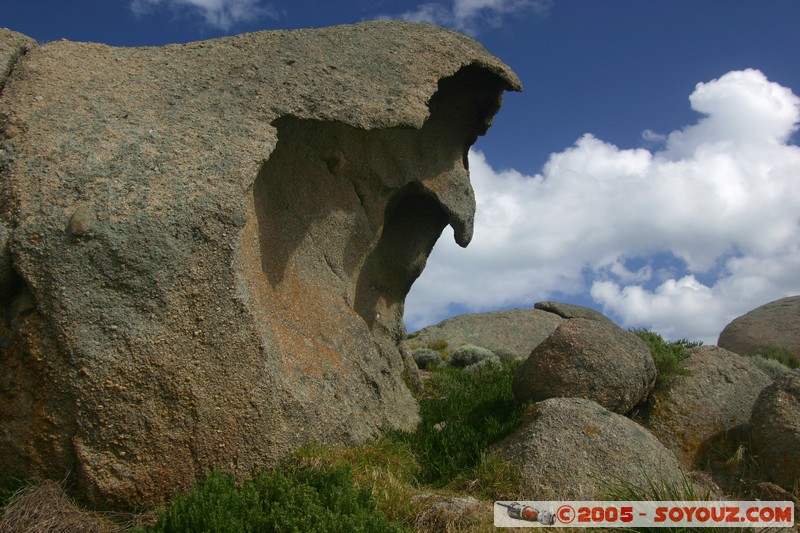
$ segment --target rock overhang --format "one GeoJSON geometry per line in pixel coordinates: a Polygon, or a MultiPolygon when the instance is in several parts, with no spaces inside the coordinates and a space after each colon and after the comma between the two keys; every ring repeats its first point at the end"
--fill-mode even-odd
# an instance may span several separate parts
{"type": "Polygon", "coordinates": [[[8,382],[23,389],[44,383],[22,399],[5,395],[1,411],[10,430],[2,440],[6,471],[57,477],[72,469],[83,497],[110,506],[159,500],[214,465],[242,473],[275,460],[305,440],[359,442],[385,427],[410,429],[416,421],[416,406],[402,379],[416,367],[400,346],[403,300],[445,225],[452,224],[459,245],[470,242],[475,205],[467,171],[466,150],[488,127],[505,90],[521,90],[515,75],[471,38],[426,24],[374,22],[313,30],[263,32],[159,48],[125,48],[61,41],[33,47],[15,63],[0,96],[0,112],[7,133],[3,150],[14,158],[3,170],[3,242],[11,252],[15,276],[3,276],[9,324],[3,331],[8,382]]]}

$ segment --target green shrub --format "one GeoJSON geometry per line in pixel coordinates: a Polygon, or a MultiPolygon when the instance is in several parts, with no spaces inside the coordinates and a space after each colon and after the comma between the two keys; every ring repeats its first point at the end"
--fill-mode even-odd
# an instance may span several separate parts
{"type": "Polygon", "coordinates": [[[398,531],[376,507],[369,490],[356,488],[348,468],[344,466],[311,468],[292,467],[287,464],[245,480],[240,486],[232,476],[215,471],[207,474],[205,480],[174,501],[160,518],[153,531],[174,532],[196,531],[215,532],[266,532],[301,531],[306,532],[398,531]]]}
{"type": "Polygon", "coordinates": [[[657,371],[655,390],[662,390],[673,377],[680,375],[688,375],[692,374],[684,365],[684,360],[689,357],[688,348],[700,346],[703,342],[694,342],[683,339],[672,342],[667,342],[658,333],[643,329],[633,329],[632,332],[645,342],[649,349],[654,360],[657,371]]]}
{"type": "Polygon", "coordinates": [[[421,465],[418,481],[441,487],[479,467],[486,448],[507,435],[518,425],[524,406],[516,402],[511,387],[512,378],[519,363],[504,363],[488,366],[476,372],[466,373],[459,369],[445,368],[436,371],[426,384],[424,394],[420,401],[421,423],[415,433],[392,433],[391,438],[408,443],[421,465]]]}
{"type": "Polygon", "coordinates": [[[774,360],[792,369],[800,368],[800,356],[789,350],[776,346],[771,346],[754,354],[756,356],[770,360],[774,360]]]}
{"type": "Polygon", "coordinates": [[[418,368],[426,370],[434,368],[442,365],[442,357],[440,352],[427,348],[413,349],[412,356],[418,368]]]}

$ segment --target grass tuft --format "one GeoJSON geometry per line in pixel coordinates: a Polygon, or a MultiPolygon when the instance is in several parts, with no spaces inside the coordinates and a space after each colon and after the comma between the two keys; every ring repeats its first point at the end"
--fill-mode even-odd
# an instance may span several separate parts
{"type": "MultiPolygon", "coordinates": [[[[620,501],[713,501],[718,499],[708,492],[703,492],[688,478],[684,476],[680,483],[676,484],[652,477],[646,474],[646,486],[640,486],[617,478],[606,486],[607,500],[620,501]]],[[[715,527],[636,527],[623,529],[630,531],[660,533],[669,533],[673,532],[688,533],[732,533],[753,531],[749,528],[715,527]]],[[[766,531],[769,529],[763,529],[759,531],[766,531]]]]}
{"type": "Polygon", "coordinates": [[[207,473],[205,480],[174,501],[161,517],[153,530],[157,532],[208,531],[242,532],[257,531],[269,532],[296,531],[319,532],[340,532],[363,531],[388,532],[401,531],[398,527],[389,523],[385,515],[378,510],[369,490],[356,487],[348,467],[343,466],[310,468],[300,467],[287,463],[272,470],[262,472],[238,485],[232,475],[216,471],[207,473]]]}
{"type": "Polygon", "coordinates": [[[632,329],[631,332],[638,336],[648,347],[656,365],[657,375],[654,391],[664,390],[676,376],[682,376],[691,375],[691,371],[684,366],[685,359],[689,357],[688,348],[699,346],[703,343],[683,339],[669,343],[660,334],[644,329],[632,329]]]}
{"type": "Polygon", "coordinates": [[[518,363],[506,363],[488,366],[476,372],[469,373],[453,368],[444,368],[436,371],[426,384],[424,393],[420,400],[421,423],[415,433],[393,433],[390,438],[408,444],[420,463],[419,482],[442,488],[481,464],[483,453],[488,446],[509,434],[519,423],[524,406],[516,402],[511,387],[511,382],[518,363]]]}

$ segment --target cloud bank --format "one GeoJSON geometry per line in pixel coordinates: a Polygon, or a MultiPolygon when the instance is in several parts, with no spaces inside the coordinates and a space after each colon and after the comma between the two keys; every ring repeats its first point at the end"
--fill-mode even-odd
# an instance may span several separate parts
{"type": "Polygon", "coordinates": [[[495,170],[481,152],[470,152],[470,169],[478,203],[475,238],[467,250],[459,249],[447,232],[437,244],[422,276],[413,287],[406,304],[406,321],[411,331],[450,315],[453,309],[476,311],[515,306],[531,306],[535,301],[568,295],[592,300],[625,327],[649,327],[673,339],[684,337],[712,343],[729,320],[765,302],[800,292],[800,147],[787,143],[800,121],[800,99],[790,90],[768,80],[759,70],[732,71],[713,81],[698,84],[689,99],[692,108],[703,115],[697,123],[667,134],[644,131],[647,144],[658,143],[658,149],[622,149],[586,133],[564,152],[552,154],[540,174],[528,177],[513,170],[495,170]]]}
{"type": "Polygon", "coordinates": [[[484,24],[494,27],[499,27],[505,17],[509,15],[531,13],[542,15],[548,12],[552,4],[552,0],[454,0],[448,4],[437,2],[421,4],[416,10],[406,12],[396,17],[387,17],[417,22],[427,22],[447,27],[475,35],[479,26],[484,24]]]}
{"type": "Polygon", "coordinates": [[[260,0],[131,0],[130,8],[135,15],[142,16],[154,13],[158,8],[165,7],[179,14],[199,15],[209,27],[227,31],[238,24],[252,22],[265,18],[277,18],[277,13],[270,5],[263,5],[260,0]]]}

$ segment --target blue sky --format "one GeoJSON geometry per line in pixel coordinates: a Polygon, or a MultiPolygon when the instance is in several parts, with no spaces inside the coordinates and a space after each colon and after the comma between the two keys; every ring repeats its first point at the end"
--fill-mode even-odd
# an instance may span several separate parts
{"type": "Polygon", "coordinates": [[[488,135],[477,142],[469,158],[479,206],[475,240],[465,251],[456,247],[447,229],[407,301],[406,321],[410,331],[459,312],[530,306],[538,300],[556,299],[590,306],[603,311],[625,327],[650,327],[671,338],[686,337],[712,343],[728,320],[772,299],[800,293],[800,152],[797,129],[800,112],[800,62],[800,3],[796,0],[551,0],[331,1],[207,0],[0,0],[0,24],[44,42],[62,38],[124,46],[156,45],[205,39],[248,31],[325,26],[381,18],[401,18],[431,22],[470,33],[517,72],[526,88],[522,94],[509,94],[488,135]]]}

